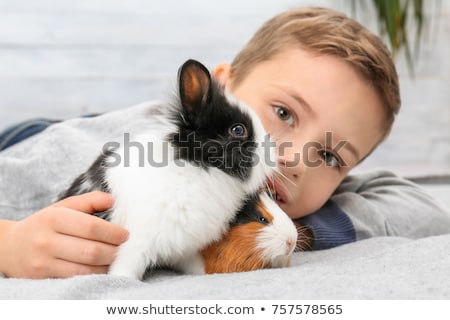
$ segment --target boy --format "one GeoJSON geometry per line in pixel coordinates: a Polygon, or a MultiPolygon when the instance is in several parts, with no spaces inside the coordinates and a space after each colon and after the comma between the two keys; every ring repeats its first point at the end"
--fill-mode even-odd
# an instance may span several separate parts
{"type": "MultiPolygon", "coordinates": [[[[347,178],[348,172],[370,154],[388,134],[400,106],[400,98],[396,71],[388,52],[380,40],[354,21],[332,10],[316,8],[304,8],[285,12],[275,17],[262,26],[231,64],[221,64],[214,69],[213,75],[236,96],[251,106],[261,118],[266,129],[277,141],[280,165],[283,176],[270,186],[281,208],[298,223],[307,227],[301,239],[314,249],[328,248],[373,236],[394,235],[417,237],[450,232],[450,212],[437,204],[414,185],[387,172],[376,172],[347,178]]],[[[0,272],[12,277],[42,278],[106,272],[119,245],[127,240],[127,231],[88,214],[109,208],[113,202],[109,195],[97,192],[70,198],[49,206],[51,199],[92,162],[105,142],[116,139],[133,127],[133,109],[126,109],[91,118],[80,118],[49,126],[46,131],[0,153],[0,212],[4,220],[0,221],[0,272]]]]}

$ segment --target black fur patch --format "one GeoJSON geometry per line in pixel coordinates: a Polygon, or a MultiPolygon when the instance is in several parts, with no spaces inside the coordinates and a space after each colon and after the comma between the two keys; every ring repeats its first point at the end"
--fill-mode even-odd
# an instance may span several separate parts
{"type": "Polygon", "coordinates": [[[234,219],[230,224],[231,227],[246,224],[252,222],[257,222],[262,224],[266,224],[268,223],[263,214],[260,210],[258,206],[259,201],[259,197],[258,192],[249,196],[240,209],[234,219]]]}
{"type": "MultiPolygon", "coordinates": [[[[105,162],[108,157],[114,150],[108,150],[100,155],[94,162],[86,172],[80,175],[76,178],[68,189],[59,195],[59,200],[61,200],[71,196],[78,195],[94,191],[100,191],[110,193],[110,190],[106,181],[105,180],[105,174],[107,166],[105,162]]],[[[94,215],[102,218],[109,221],[110,210],[96,213],[94,215]]]]}
{"type": "Polygon", "coordinates": [[[215,82],[212,80],[208,100],[204,106],[193,112],[189,112],[183,109],[179,114],[175,115],[175,121],[180,130],[169,137],[169,141],[177,148],[176,153],[177,158],[189,161],[205,168],[214,167],[221,169],[226,173],[244,180],[250,176],[251,168],[254,164],[254,152],[256,145],[252,120],[249,115],[241,111],[239,107],[232,105],[225,96],[223,89],[215,82]],[[247,135],[245,139],[233,137],[229,131],[235,124],[241,124],[246,127],[247,135]]]}

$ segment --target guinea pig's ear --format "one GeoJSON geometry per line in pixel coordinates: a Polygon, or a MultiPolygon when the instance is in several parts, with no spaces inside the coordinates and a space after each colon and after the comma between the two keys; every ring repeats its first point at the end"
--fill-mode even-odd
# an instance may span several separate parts
{"type": "Polygon", "coordinates": [[[207,103],[210,96],[211,78],[209,71],[203,64],[195,60],[187,60],[181,67],[179,71],[179,89],[181,102],[184,109],[189,112],[200,110],[207,103]]]}

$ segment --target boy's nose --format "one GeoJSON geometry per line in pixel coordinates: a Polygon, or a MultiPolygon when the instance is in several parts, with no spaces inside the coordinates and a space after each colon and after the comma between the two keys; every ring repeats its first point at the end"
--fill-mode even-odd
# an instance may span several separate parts
{"type": "Polygon", "coordinates": [[[292,161],[289,161],[285,159],[281,158],[278,159],[279,166],[284,175],[287,175],[289,178],[294,179],[298,179],[299,175],[299,172],[296,171],[300,170],[300,166],[297,164],[298,165],[294,165],[292,161]]]}

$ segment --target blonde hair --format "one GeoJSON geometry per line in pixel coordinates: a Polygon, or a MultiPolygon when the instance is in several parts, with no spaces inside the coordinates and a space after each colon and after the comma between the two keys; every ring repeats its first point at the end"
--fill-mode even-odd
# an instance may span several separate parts
{"type": "Polygon", "coordinates": [[[241,83],[253,67],[259,63],[268,60],[285,49],[297,46],[310,52],[335,56],[340,58],[348,63],[365,79],[374,87],[383,104],[386,118],[383,130],[383,139],[389,134],[395,117],[399,110],[401,103],[398,78],[394,63],[388,50],[382,40],[356,21],[343,14],[330,9],[322,8],[299,8],[286,11],[267,21],[254,35],[247,44],[237,55],[231,64],[231,86],[235,87],[241,83]]]}

